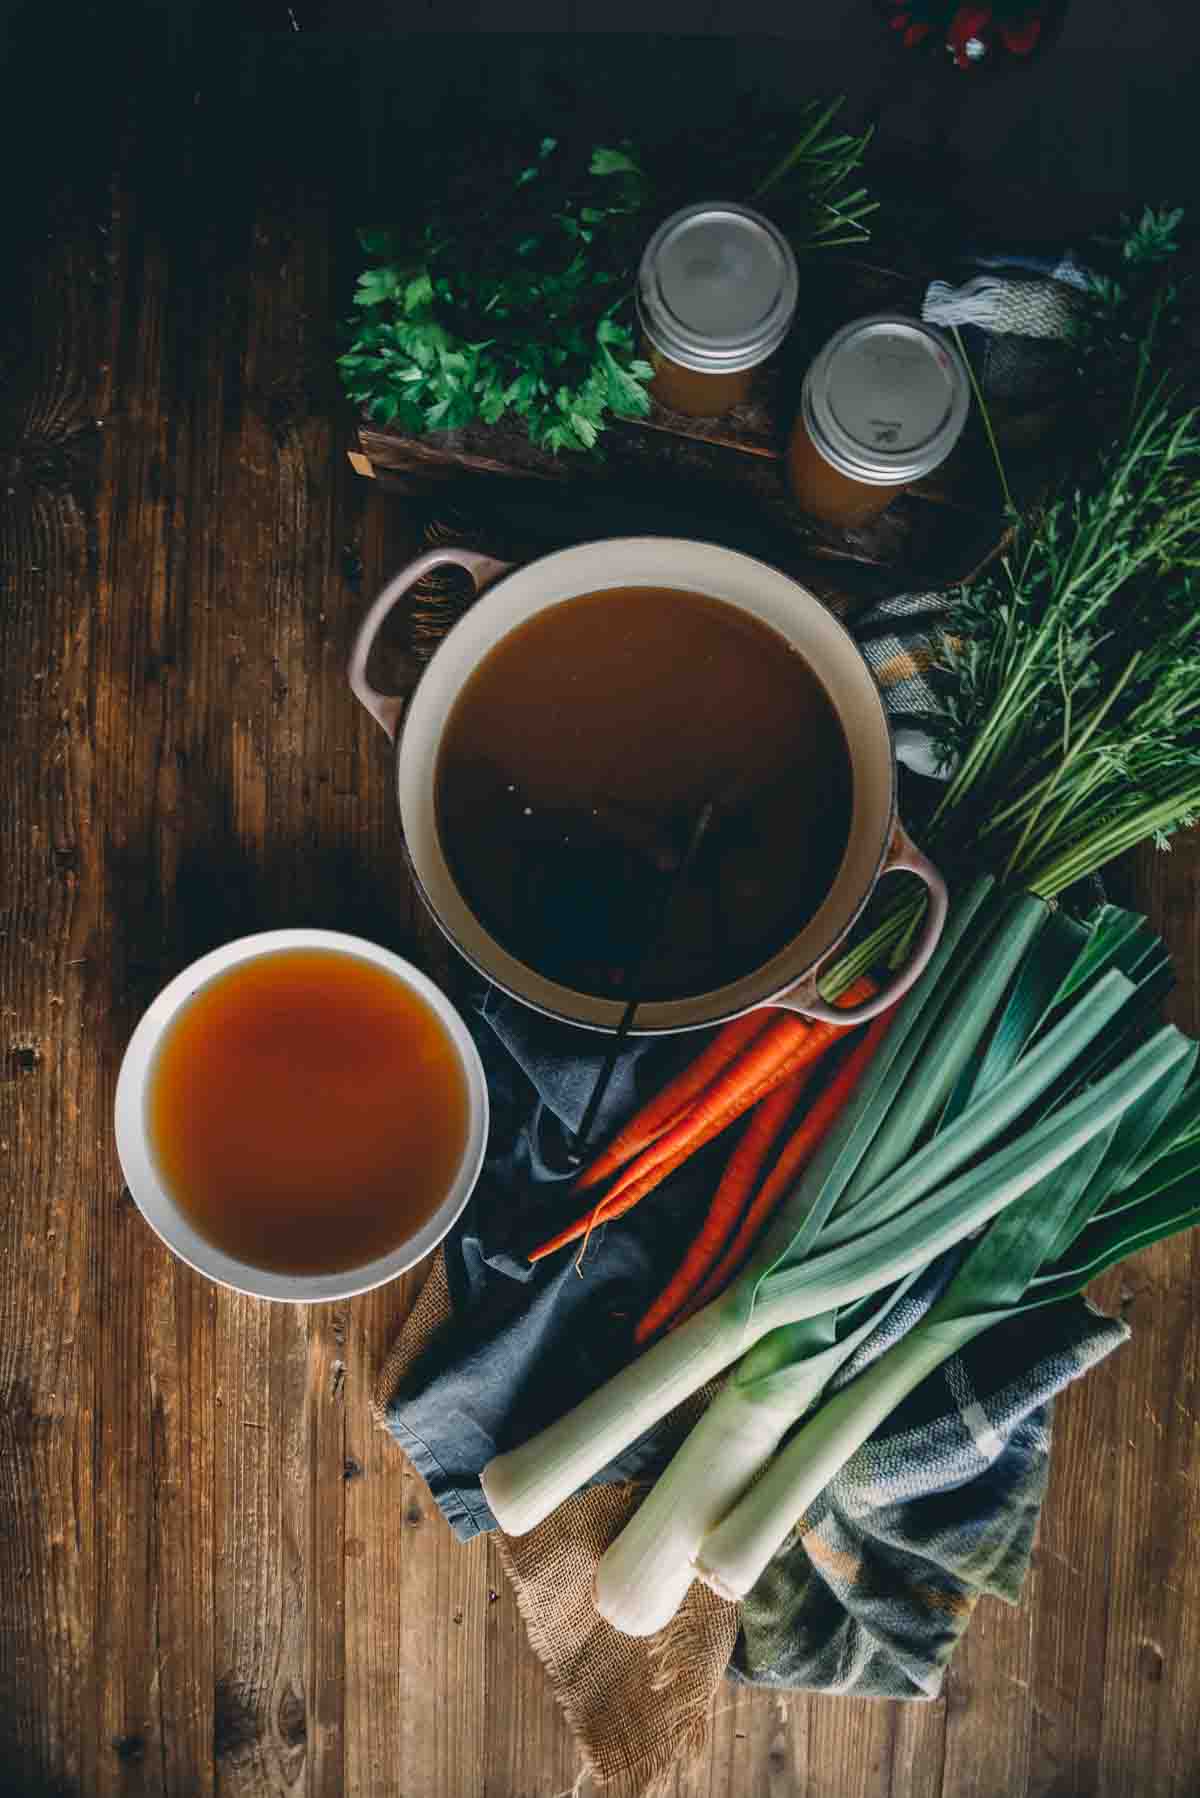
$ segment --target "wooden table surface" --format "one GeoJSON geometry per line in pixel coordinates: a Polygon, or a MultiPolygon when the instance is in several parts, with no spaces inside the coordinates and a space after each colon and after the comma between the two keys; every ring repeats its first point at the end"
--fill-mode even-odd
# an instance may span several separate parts
{"type": "MultiPolygon", "coordinates": [[[[118,1060],[139,1013],[168,976],[220,940],[262,926],[317,923],[365,933],[445,971],[402,870],[385,745],[347,691],[342,664],[362,604],[417,543],[421,521],[348,470],[351,423],[332,381],[333,326],[354,274],[344,174],[325,180],[337,131],[319,99],[345,48],[329,40],[317,84],[268,39],[230,59],[215,45],[161,79],[143,42],[95,83],[121,100],[96,113],[85,54],[57,100],[98,125],[57,146],[25,100],[7,160],[23,279],[8,291],[0,445],[2,526],[0,916],[0,1790],[32,1798],[289,1794],[297,1798],[552,1798],[572,1787],[577,1759],[489,1542],[454,1545],[420,1481],[368,1418],[371,1379],[421,1276],[342,1305],[276,1307],[215,1289],[168,1256],[123,1191],[109,1125],[118,1060]]],[[[807,1793],[812,1798],[992,1798],[1196,1794],[1200,1777],[1200,1236],[1144,1253],[1099,1294],[1133,1324],[1133,1342],[1058,1404],[1052,1481],[1031,1576],[1018,1609],[983,1602],[937,1702],[919,1707],[722,1690],[706,1756],[669,1788],[678,1798],[807,1793]]],[[[1180,978],[1170,1015],[1200,1029],[1200,839],[1140,863],[1135,890],[1172,945],[1180,978]]]]}

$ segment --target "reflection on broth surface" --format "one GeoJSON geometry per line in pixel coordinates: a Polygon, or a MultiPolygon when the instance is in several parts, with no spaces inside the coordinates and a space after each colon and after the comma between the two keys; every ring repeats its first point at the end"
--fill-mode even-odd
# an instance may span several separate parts
{"type": "Polygon", "coordinates": [[[824,687],[804,658],[767,624],[722,601],[675,589],[623,587],[570,599],[536,614],[497,644],[465,685],[445,728],[437,771],[437,813],[443,851],[466,900],[503,947],[537,971],[584,992],[611,997],[624,992],[660,901],[706,803],[715,813],[693,863],[671,897],[660,950],[638,996],[662,999],[705,991],[744,974],[770,957],[811,918],[832,885],[847,844],[852,798],[851,767],[842,727],[824,687]]]}

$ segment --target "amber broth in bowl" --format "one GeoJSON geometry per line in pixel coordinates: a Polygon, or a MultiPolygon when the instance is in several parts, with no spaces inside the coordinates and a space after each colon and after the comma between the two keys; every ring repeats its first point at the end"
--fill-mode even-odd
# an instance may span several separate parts
{"type": "Polygon", "coordinates": [[[436,771],[437,826],[447,864],[472,910],[502,946],[533,969],[583,993],[624,996],[668,892],[671,896],[652,968],[639,980],[640,998],[675,998],[711,990],[767,961],[813,917],[833,884],[847,846],[853,806],[852,767],[842,724],[823,684],[804,657],[770,626],[736,606],[691,591],[630,586],[581,595],[542,609],[498,642],[466,682],[445,726],[436,771]],[[710,803],[713,816],[685,876],[675,879],[699,817],[710,803]]]}
{"type": "Polygon", "coordinates": [[[373,962],[327,949],[285,949],[238,963],[199,989],[165,1031],[149,1077],[146,1108],[149,1141],[166,1187],[196,1232],[225,1254],[256,1268],[297,1275],[334,1273],[369,1263],[413,1237],[443,1204],[463,1160],[468,1134],[468,1088],[459,1051],[433,1008],[415,989],[373,962]]]}

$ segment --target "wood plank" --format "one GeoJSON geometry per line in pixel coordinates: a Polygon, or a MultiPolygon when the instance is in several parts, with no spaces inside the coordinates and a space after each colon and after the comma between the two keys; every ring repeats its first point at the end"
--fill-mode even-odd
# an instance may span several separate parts
{"type": "MultiPolygon", "coordinates": [[[[1034,1618],[1034,1674],[1029,1697],[1034,1711],[1031,1747],[1031,1790],[1086,1790],[1099,1759],[1103,1723],[1104,1671],[1109,1629],[1109,1590],[1113,1573],[1113,1485],[1107,1477],[1097,1477],[1097,1465],[1108,1461],[1105,1446],[1114,1440],[1117,1387],[1128,1375],[1126,1350],[1121,1349],[1055,1403],[1051,1480],[1035,1551],[1038,1601],[1034,1618]]],[[[1109,1310],[1112,1296],[1107,1283],[1096,1301],[1109,1310]]]]}
{"type": "MultiPolygon", "coordinates": [[[[402,1680],[398,1662],[408,1596],[404,1589],[402,1559],[405,1470],[400,1453],[371,1422],[369,1404],[374,1374],[419,1287],[419,1276],[409,1276],[399,1285],[355,1301],[350,1309],[347,1341],[331,1372],[331,1391],[346,1413],[346,1516],[344,1589],[345,1599],[345,1779],[347,1791],[376,1792],[400,1769],[408,1770],[402,1706],[402,1680]]],[[[427,1765],[423,1770],[427,1789],[436,1790],[429,1782],[427,1765]]]]}
{"type": "Polygon", "coordinates": [[[1038,1603],[1035,1571],[1030,1571],[1021,1606],[1013,1608],[991,1599],[981,1600],[947,1673],[944,1687],[945,1731],[942,1789],[958,1798],[993,1798],[993,1793],[1030,1792],[1029,1777],[1030,1737],[1032,1709],[1029,1698],[1033,1665],[1033,1620],[1038,1603]]]}
{"type": "MultiPolygon", "coordinates": [[[[211,502],[226,523],[219,559],[208,561],[205,604],[195,615],[195,649],[205,675],[191,767],[207,792],[188,837],[198,891],[189,913],[185,960],[207,946],[208,933],[237,934],[266,922],[337,921],[352,770],[338,739],[337,649],[327,603],[339,488],[323,479],[337,454],[311,339],[328,303],[328,222],[323,200],[284,181],[267,184],[246,224],[239,259],[219,272],[228,292],[211,322],[215,390],[209,424],[211,502]]],[[[225,1293],[217,1376],[224,1406],[214,1537],[221,1575],[216,1602],[214,1754],[220,1793],[298,1791],[327,1798],[344,1790],[344,1564],[346,1468],[344,1406],[334,1377],[347,1327],[345,1307],[274,1307],[225,1293]]],[[[197,554],[211,557],[211,545],[199,537],[197,554]]]]}
{"type": "Polygon", "coordinates": [[[1114,1483],[1113,1567],[1123,1571],[1110,1585],[1102,1734],[1098,1762],[1099,1783],[1114,1791],[1151,1791],[1171,1796],[1195,1793],[1200,1775],[1200,1702],[1194,1677],[1200,1643],[1200,1582],[1194,1549],[1200,1527],[1200,1333],[1197,1329],[1195,1295],[1200,1266],[1193,1240],[1149,1249],[1125,1268],[1126,1314],[1134,1332],[1117,1387],[1113,1431],[1102,1460],[1103,1476],[1114,1483]]]}
{"type": "Polygon", "coordinates": [[[781,1707],[777,1697],[725,1682],[718,1690],[711,1713],[707,1748],[694,1762],[678,1770],[669,1789],[672,1798],[727,1798],[732,1792],[743,1790],[748,1769],[767,1766],[770,1748],[779,1734],[781,1707]]]}
{"type": "MultiPolygon", "coordinates": [[[[98,1435],[105,1451],[97,1596],[99,1666],[112,1670],[98,1691],[100,1745],[110,1747],[96,1790],[122,1790],[133,1764],[154,1790],[211,1792],[212,1589],[213,1291],[170,1257],[127,1202],[102,1207],[98,1220],[98,1275],[111,1300],[103,1311],[98,1361],[98,1435]]],[[[99,508],[94,715],[97,802],[106,819],[104,882],[122,889],[122,910],[105,909],[100,954],[110,990],[100,1051],[109,1109],[119,1055],[140,1011],[164,978],[181,839],[171,827],[180,803],[181,688],[175,672],[185,665],[183,554],[186,491],[191,457],[190,419],[172,406],[171,335],[175,317],[162,247],[142,234],[135,205],[116,203],[109,232],[119,277],[111,290],[105,414],[105,493],[127,493],[129,503],[99,508]],[[137,607],[124,603],[128,591],[141,597],[137,607]]],[[[103,1166],[110,1180],[117,1175],[105,1118],[103,1166]]]]}
{"type": "Polygon", "coordinates": [[[0,1154],[6,1200],[0,1214],[0,1580],[0,1786],[33,1793],[44,1781],[99,1792],[115,1757],[111,1743],[97,1744],[94,1682],[97,1516],[92,1496],[104,1457],[97,1431],[95,1377],[101,1326],[96,1303],[95,1218],[119,1196],[95,1145],[105,1132],[107,1091],[96,1035],[109,995],[100,942],[102,825],[94,804],[90,708],[95,551],[90,503],[99,446],[96,368],[103,359],[103,249],[80,195],[60,190],[55,232],[43,233],[5,307],[5,379],[0,392],[0,439],[6,446],[0,504],[0,735],[5,773],[0,829],[0,1154]]]}
{"type": "Polygon", "coordinates": [[[215,1378],[221,1418],[216,1457],[213,1551],[218,1574],[214,1608],[213,1760],[216,1791],[224,1798],[271,1794],[294,1784],[304,1765],[304,1736],[297,1728],[304,1716],[307,1635],[304,1615],[305,1539],[295,1540],[291,1486],[302,1444],[307,1360],[304,1325],[292,1307],[268,1307],[235,1294],[220,1294],[215,1378]]]}
{"type": "MultiPolygon", "coordinates": [[[[813,1798],[880,1798],[888,1789],[892,1741],[892,1705],[860,1699],[832,1703],[822,1696],[806,1695],[795,1706],[807,1710],[805,1737],[806,1762],[797,1760],[813,1798]]],[[[789,1790],[786,1780],[780,1781],[780,1797],[789,1790]]]]}
{"type": "MultiPolygon", "coordinates": [[[[1098,1782],[1112,1792],[1194,1793],[1200,1780],[1200,1692],[1195,1675],[1200,1649],[1200,1563],[1193,1549],[1200,1538],[1200,1307],[1200,1246],[1195,1233],[1144,1252],[1108,1278],[1107,1298],[1118,1301],[1134,1332],[1115,1386],[1112,1428],[1093,1470],[1112,1486],[1114,1514],[1098,1782]]],[[[1167,1007],[1172,1019],[1194,1036],[1200,1023],[1200,831],[1177,837],[1169,855],[1143,852],[1137,862],[1137,894],[1173,951],[1180,984],[1167,1007]]]]}
{"type": "Polygon", "coordinates": [[[483,1798],[533,1798],[570,1792],[581,1764],[573,1735],[557,1703],[547,1675],[530,1648],[514,1594],[502,1567],[498,1552],[489,1539],[485,1557],[486,1592],[484,1681],[480,1697],[483,1708],[484,1732],[483,1798]]]}
{"type": "Polygon", "coordinates": [[[913,1703],[894,1706],[893,1735],[887,1790],[888,1798],[939,1798],[945,1788],[944,1776],[946,1700],[942,1698],[932,1703],[913,1703]]]}
{"type": "Polygon", "coordinates": [[[419,1477],[384,1434],[370,1425],[367,1405],[375,1371],[423,1277],[408,1276],[400,1304],[393,1288],[354,1302],[345,1384],[346,1403],[358,1426],[350,1435],[355,1473],[347,1488],[347,1707],[353,1725],[347,1737],[347,1789],[383,1793],[399,1768],[413,1792],[462,1793],[464,1798],[483,1798],[487,1760],[485,1689],[486,1616],[490,1607],[486,1546],[480,1539],[465,1547],[456,1543],[419,1477]]]}
{"type": "Polygon", "coordinates": [[[679,1774],[678,1797],[733,1798],[733,1793],[742,1791],[748,1770],[752,1769],[766,1798],[786,1798],[793,1793],[809,1795],[808,1726],[812,1718],[807,1697],[791,1692],[769,1694],[723,1687],[714,1706],[714,1727],[706,1757],[694,1768],[679,1774]],[[734,1697],[732,1710],[726,1709],[728,1692],[734,1697]]]}
{"type": "Polygon", "coordinates": [[[356,1466],[347,1449],[345,1402],[337,1377],[350,1324],[346,1305],[324,1305],[313,1309],[308,1345],[306,1443],[302,1445],[301,1467],[315,1472],[298,1495],[310,1509],[305,1532],[312,1575],[307,1604],[306,1703],[304,1722],[308,1772],[307,1792],[314,1798],[340,1798],[346,1789],[345,1704],[345,1553],[346,1491],[356,1466]]]}

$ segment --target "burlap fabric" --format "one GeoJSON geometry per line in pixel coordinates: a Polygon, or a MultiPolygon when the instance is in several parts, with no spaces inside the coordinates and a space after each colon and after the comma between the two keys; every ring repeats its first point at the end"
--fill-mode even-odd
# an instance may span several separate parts
{"type": "MultiPolygon", "coordinates": [[[[584,1754],[584,1770],[617,1798],[642,1798],[680,1762],[704,1747],[711,1701],[729,1662],[738,1630],[738,1609],[696,1581],[671,1627],[645,1641],[621,1635],[598,1616],[592,1602],[593,1581],[600,1557],[634,1509],[642,1488],[628,1484],[591,1487],[563,1504],[540,1526],[520,1538],[495,1535],[534,1650],[548,1670],[553,1689],[584,1754]]],[[[421,1293],[379,1372],[372,1400],[372,1413],[380,1426],[405,1374],[453,1315],[443,1255],[439,1248],[421,1293]]],[[[713,1391],[710,1386],[673,1414],[681,1438],[713,1391]]]]}

